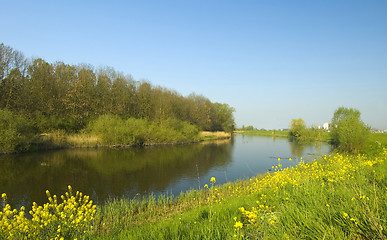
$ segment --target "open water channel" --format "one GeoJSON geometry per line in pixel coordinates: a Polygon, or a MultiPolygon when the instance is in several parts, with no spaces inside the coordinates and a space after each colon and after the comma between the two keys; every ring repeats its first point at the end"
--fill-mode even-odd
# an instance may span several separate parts
{"type": "Polygon", "coordinates": [[[281,138],[235,135],[232,140],[208,142],[199,144],[157,146],[141,148],[115,149],[68,149],[24,154],[4,155],[0,156],[0,194],[4,192],[8,194],[8,202],[14,208],[22,205],[30,207],[33,201],[42,204],[48,201],[44,193],[48,189],[53,194],[61,195],[66,191],[68,185],[90,196],[93,201],[100,204],[110,198],[142,196],[151,193],[157,195],[161,193],[176,195],[185,190],[203,188],[203,184],[209,184],[210,177],[215,177],[217,185],[223,183],[252,177],[269,171],[272,166],[278,165],[278,158],[281,158],[282,167],[295,166],[302,156],[305,161],[311,161],[321,155],[328,154],[331,150],[330,146],[324,143],[316,145],[300,145],[290,141],[286,138],[281,138]],[[287,160],[292,157],[292,161],[287,160]]]}

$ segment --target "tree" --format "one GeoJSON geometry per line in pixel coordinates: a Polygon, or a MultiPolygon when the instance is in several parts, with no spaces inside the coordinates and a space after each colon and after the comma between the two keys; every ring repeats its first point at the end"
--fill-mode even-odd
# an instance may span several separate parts
{"type": "Polygon", "coordinates": [[[306,129],[306,125],[303,119],[301,118],[297,119],[292,119],[292,120],[289,127],[290,127],[290,136],[295,138],[298,139],[303,135],[307,128],[306,129]]]}
{"type": "Polygon", "coordinates": [[[78,73],[77,77],[74,80],[70,85],[68,90],[66,94],[66,106],[67,110],[72,119],[76,122],[75,126],[78,130],[84,127],[89,119],[95,114],[95,110],[96,106],[94,99],[95,93],[95,89],[96,77],[93,71],[89,69],[82,68],[78,73]]]}
{"type": "MultiPolygon", "coordinates": [[[[217,113],[217,122],[219,129],[220,130],[224,130],[223,131],[232,133],[234,131],[235,125],[234,119],[233,112],[235,112],[235,109],[227,104],[215,103],[214,105],[216,109],[217,113]]],[[[217,130],[218,130],[218,129],[214,129],[217,130]]]]}
{"type": "Polygon", "coordinates": [[[365,124],[361,121],[360,116],[361,115],[359,110],[351,108],[340,107],[335,111],[332,119],[332,123],[331,136],[333,145],[340,151],[355,154],[357,153],[365,147],[370,132],[370,128],[365,124]]]}

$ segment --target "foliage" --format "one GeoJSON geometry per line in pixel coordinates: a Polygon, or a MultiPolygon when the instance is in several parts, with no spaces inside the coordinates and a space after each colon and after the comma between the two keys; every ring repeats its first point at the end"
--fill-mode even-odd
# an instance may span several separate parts
{"type": "Polygon", "coordinates": [[[306,125],[303,119],[299,118],[300,119],[292,119],[291,123],[290,124],[290,133],[289,131],[290,136],[297,138],[299,138],[306,130],[306,125]]]}
{"type": "Polygon", "coordinates": [[[56,195],[52,196],[47,189],[46,193],[49,202],[39,207],[34,201],[31,212],[29,211],[31,218],[26,217],[25,208],[23,205],[18,212],[17,208],[12,210],[10,205],[6,204],[7,196],[4,192],[2,196],[3,207],[0,213],[0,237],[8,239],[72,239],[85,236],[85,234],[89,234],[93,228],[92,224],[96,210],[96,205],[93,204],[89,197],[77,191],[74,196],[71,186],[68,186],[68,192],[61,196],[63,202],[58,204],[58,200],[56,195]]]}
{"type": "Polygon", "coordinates": [[[256,130],[252,125],[246,126],[243,125],[242,128],[238,128],[237,130],[244,131],[252,131],[256,130]]]}
{"type": "Polygon", "coordinates": [[[370,134],[370,128],[363,123],[360,118],[360,111],[352,108],[339,107],[334,113],[332,120],[331,138],[333,143],[339,151],[351,153],[355,154],[366,147],[367,141],[370,134]]]}
{"type": "Polygon", "coordinates": [[[227,104],[215,103],[215,106],[217,114],[217,118],[218,122],[217,124],[218,126],[214,129],[217,130],[223,130],[226,132],[232,133],[234,131],[235,127],[233,112],[235,112],[235,109],[231,107],[227,104]]]}
{"type": "Polygon", "coordinates": [[[168,119],[159,123],[149,123],[148,121],[141,119],[129,118],[125,120],[116,115],[102,115],[94,121],[89,124],[88,129],[89,132],[98,136],[106,145],[124,145],[160,143],[168,143],[189,142],[197,140],[199,132],[197,128],[189,123],[180,121],[176,119],[168,119]]]}
{"type": "Polygon", "coordinates": [[[292,119],[291,123],[290,124],[290,129],[289,136],[293,139],[300,143],[309,143],[315,141],[323,141],[324,139],[323,133],[322,130],[315,128],[307,128],[305,123],[303,119],[299,118],[300,119],[292,119]]]}
{"type": "Polygon", "coordinates": [[[104,115],[116,115],[124,119],[143,119],[151,123],[158,123],[171,119],[176,119],[183,122],[188,122],[197,126],[200,130],[215,131],[225,131],[232,132],[235,124],[233,115],[234,109],[226,104],[213,103],[204,96],[194,94],[184,97],[174,91],[165,88],[152,86],[149,82],[137,82],[129,75],[125,75],[110,68],[100,68],[96,70],[91,66],[85,65],[74,66],[59,62],[51,64],[40,58],[29,61],[19,52],[0,43],[0,108],[6,108],[29,119],[41,133],[61,129],[72,133],[82,131],[92,120],[104,115]]]}
{"type": "Polygon", "coordinates": [[[29,124],[27,120],[21,116],[15,114],[8,110],[4,110],[0,109],[0,152],[7,152],[22,151],[28,149],[28,142],[27,140],[30,136],[33,131],[33,129],[29,124]]]}

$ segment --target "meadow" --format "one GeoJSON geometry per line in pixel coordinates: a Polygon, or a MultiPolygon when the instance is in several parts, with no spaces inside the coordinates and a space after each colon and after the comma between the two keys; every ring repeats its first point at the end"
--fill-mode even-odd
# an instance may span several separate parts
{"type": "Polygon", "coordinates": [[[11,239],[28,237],[28,231],[34,230],[34,238],[39,239],[172,239],[350,239],[385,239],[387,235],[387,205],[387,183],[386,179],[387,161],[387,137],[383,134],[373,134],[366,152],[355,155],[349,155],[334,153],[322,157],[311,162],[305,162],[301,159],[278,159],[278,164],[272,168],[271,172],[251,178],[217,186],[215,178],[208,179],[207,183],[199,190],[190,190],[176,197],[164,195],[159,197],[149,196],[145,198],[121,199],[114,199],[96,207],[80,198],[80,194],[67,193],[61,206],[48,194],[48,204],[43,206],[35,206],[36,212],[31,212],[32,216],[38,212],[44,217],[30,219],[23,217],[24,209],[14,210],[6,203],[6,194],[3,194],[3,207],[0,217],[0,237],[11,239]],[[293,167],[282,168],[284,161],[293,161],[293,167]],[[19,222],[25,222],[22,228],[8,227],[19,222]],[[77,227],[75,219],[81,219],[84,224],[77,227]],[[57,207],[50,208],[51,204],[57,207]],[[61,230],[66,226],[66,231],[61,230]]]}

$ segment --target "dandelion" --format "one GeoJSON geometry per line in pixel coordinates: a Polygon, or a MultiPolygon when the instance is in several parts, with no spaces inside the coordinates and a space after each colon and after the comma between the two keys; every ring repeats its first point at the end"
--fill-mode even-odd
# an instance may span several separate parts
{"type": "Polygon", "coordinates": [[[204,188],[209,188],[207,183],[206,185],[205,183],[204,188]]]}
{"type": "Polygon", "coordinates": [[[7,197],[6,193],[3,193],[1,196],[1,198],[5,201],[6,201],[7,197]]]}

